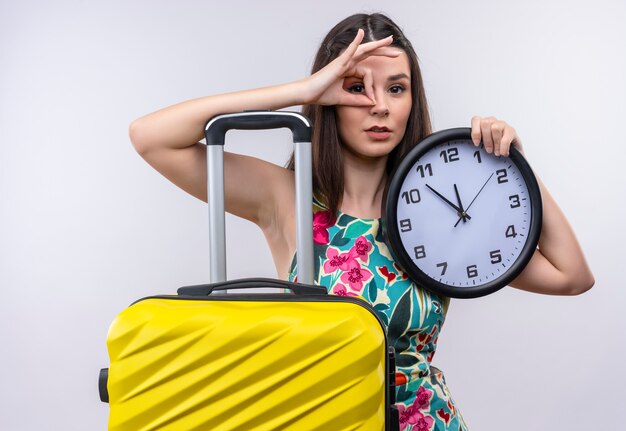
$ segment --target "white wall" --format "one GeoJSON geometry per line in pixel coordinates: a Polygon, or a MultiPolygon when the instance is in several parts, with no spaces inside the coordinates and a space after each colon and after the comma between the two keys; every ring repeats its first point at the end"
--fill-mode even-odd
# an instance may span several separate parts
{"type": "MultiPolygon", "coordinates": [[[[109,408],[98,400],[96,380],[100,368],[109,365],[105,344],[108,326],[116,314],[135,299],[207,280],[205,206],[168,183],[138,157],[129,144],[127,128],[132,119],[177,101],[210,94],[295,80],[305,75],[321,38],[337,21],[354,12],[384,10],[404,28],[420,56],[436,129],[467,125],[472,114],[497,115],[515,126],[523,140],[529,160],[568,215],[598,280],[593,290],[579,297],[548,297],[507,289],[480,300],[453,302],[434,362],[446,371],[447,381],[471,429],[483,431],[616,429],[626,384],[625,360],[626,298],[621,271],[625,234],[624,123],[626,116],[626,4],[621,0],[496,2],[487,0],[409,1],[196,1],[0,1],[0,356],[0,430],[104,430],[109,408]]],[[[273,266],[261,233],[245,222],[229,218],[229,277],[274,276],[273,266]]],[[[229,149],[265,157],[282,165],[288,153],[289,133],[281,131],[259,135],[233,134],[229,149]]]]}

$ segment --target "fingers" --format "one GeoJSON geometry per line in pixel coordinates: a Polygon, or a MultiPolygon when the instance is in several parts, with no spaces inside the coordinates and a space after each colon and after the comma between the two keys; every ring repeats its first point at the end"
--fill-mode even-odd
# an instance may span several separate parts
{"type": "MultiPolygon", "coordinates": [[[[359,61],[376,50],[387,46],[392,43],[393,39],[392,36],[376,41],[361,43],[364,37],[364,32],[362,29],[358,29],[357,34],[355,38],[341,55],[342,56],[348,59],[352,59],[359,61]]],[[[388,53],[388,55],[393,56],[400,55],[393,53],[388,53]]]]}
{"type": "Polygon", "coordinates": [[[511,126],[505,127],[502,135],[500,148],[500,152],[503,156],[508,157],[510,153],[510,147],[513,143],[516,136],[515,130],[511,126]]]}
{"type": "Polygon", "coordinates": [[[482,140],[485,149],[488,153],[492,153],[497,156],[502,155],[508,157],[510,153],[510,146],[514,144],[521,149],[518,136],[514,128],[503,121],[492,117],[483,118],[479,116],[474,116],[471,121],[471,135],[472,141],[477,147],[482,140]]]}
{"type": "Polygon", "coordinates": [[[481,117],[475,116],[471,118],[471,136],[473,143],[475,146],[479,146],[481,142],[481,136],[480,125],[481,117]]]}
{"type": "MultiPolygon", "coordinates": [[[[494,153],[497,157],[501,154],[501,150],[503,146],[502,137],[504,130],[504,125],[500,122],[493,122],[490,127],[494,153]]],[[[507,150],[508,152],[508,147],[507,150]]]]}
{"type": "Polygon", "coordinates": [[[481,134],[481,138],[484,145],[485,149],[488,153],[492,153],[494,148],[494,144],[491,133],[491,125],[494,118],[488,118],[486,119],[481,119],[479,126],[479,129],[481,134]]]}
{"type": "Polygon", "coordinates": [[[374,94],[373,83],[373,77],[372,70],[370,69],[366,69],[363,74],[363,82],[364,86],[365,94],[371,101],[373,105],[376,105],[376,102],[374,94]]]}
{"type": "Polygon", "coordinates": [[[335,105],[340,106],[354,106],[358,107],[360,106],[369,107],[373,105],[373,103],[371,99],[367,97],[363,94],[359,95],[353,94],[343,94],[335,104],[335,105]]]}
{"type": "Polygon", "coordinates": [[[373,49],[369,49],[372,47],[365,47],[366,44],[362,44],[352,58],[353,61],[358,63],[370,57],[382,57],[395,58],[400,56],[404,52],[398,48],[385,46],[381,47],[377,47],[373,49]],[[364,47],[364,49],[360,48],[364,47]]]}
{"type": "Polygon", "coordinates": [[[361,65],[361,61],[371,56],[377,56],[398,57],[404,51],[388,46],[394,41],[392,36],[379,40],[363,43],[364,33],[363,29],[358,29],[356,36],[347,48],[334,60],[314,75],[320,84],[316,94],[311,99],[321,104],[336,105],[368,106],[375,105],[374,81],[372,70],[361,65]],[[363,89],[358,95],[347,90],[345,83],[345,79],[355,77],[362,81],[363,89]]]}
{"type": "Polygon", "coordinates": [[[394,41],[392,36],[376,41],[361,43],[364,37],[363,29],[359,29],[355,38],[351,43],[332,63],[339,65],[345,71],[352,70],[360,62],[370,56],[376,56],[397,57],[403,53],[401,49],[387,47],[394,41]]]}
{"type": "Polygon", "coordinates": [[[358,29],[356,37],[346,49],[344,53],[344,55],[348,57],[349,58],[353,56],[357,51],[364,37],[364,32],[362,29],[358,29]]]}
{"type": "Polygon", "coordinates": [[[371,55],[382,55],[391,57],[395,57],[399,56],[403,51],[397,48],[392,48],[388,46],[393,42],[393,38],[391,35],[386,38],[361,44],[355,52],[355,59],[361,60],[371,55]]]}

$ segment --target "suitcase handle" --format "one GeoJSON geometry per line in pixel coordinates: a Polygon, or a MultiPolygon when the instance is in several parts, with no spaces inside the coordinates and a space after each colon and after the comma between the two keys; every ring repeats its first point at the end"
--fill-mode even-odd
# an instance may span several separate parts
{"type": "Polygon", "coordinates": [[[296,230],[298,269],[298,278],[302,283],[313,284],[313,274],[312,195],[311,127],[307,118],[297,112],[279,111],[247,111],[238,113],[219,115],[206,122],[205,131],[207,150],[207,185],[209,210],[210,264],[210,281],[213,283],[226,281],[224,193],[223,152],[224,140],[227,130],[236,129],[249,130],[272,129],[286,127],[292,131],[295,150],[296,222],[296,230]]]}
{"type": "Polygon", "coordinates": [[[327,290],[323,287],[311,285],[306,285],[280,280],[265,278],[248,278],[215,283],[180,287],[177,291],[177,295],[200,296],[207,296],[216,291],[236,289],[245,289],[268,288],[266,287],[288,289],[297,295],[327,295],[327,290]]]}
{"type": "Polygon", "coordinates": [[[274,112],[270,111],[243,111],[245,112],[235,114],[221,115],[213,118],[206,124],[205,131],[206,140],[207,145],[224,145],[226,132],[232,129],[243,130],[260,130],[282,128],[288,128],[292,131],[294,143],[303,142],[311,142],[311,129],[308,121],[300,114],[295,112],[281,111],[274,112]]]}

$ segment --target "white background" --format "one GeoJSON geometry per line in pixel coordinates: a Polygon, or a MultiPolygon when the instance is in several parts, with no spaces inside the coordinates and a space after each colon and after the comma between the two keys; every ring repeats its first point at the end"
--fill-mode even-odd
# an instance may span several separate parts
{"type": "MultiPolygon", "coordinates": [[[[337,21],[355,12],[384,10],[403,27],[420,56],[435,129],[467,126],[473,114],[499,116],[517,127],[531,164],[569,216],[597,279],[593,290],[579,297],[548,297],[507,289],[480,300],[453,301],[434,362],[444,370],[450,387],[472,431],[623,429],[622,406],[626,382],[625,359],[626,295],[623,283],[625,229],[624,128],[626,113],[626,5],[622,0],[497,2],[493,1],[248,1],[19,1],[0,0],[0,395],[0,430],[105,430],[109,408],[97,398],[98,369],[109,366],[105,343],[109,323],[132,301],[146,295],[174,292],[178,286],[204,282],[208,279],[205,206],[167,182],[133,151],[126,130],[131,120],[169,104],[199,96],[290,81],[305,76],[321,38],[337,21]]],[[[229,217],[229,277],[274,276],[273,265],[262,236],[251,224],[229,217]]],[[[281,131],[256,134],[230,133],[230,150],[261,156],[282,165],[289,151],[289,133],[281,131]]]]}

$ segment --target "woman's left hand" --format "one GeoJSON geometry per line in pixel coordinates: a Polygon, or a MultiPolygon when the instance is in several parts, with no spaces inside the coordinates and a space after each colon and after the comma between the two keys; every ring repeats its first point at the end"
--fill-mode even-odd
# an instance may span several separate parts
{"type": "Polygon", "coordinates": [[[473,116],[471,122],[471,135],[474,145],[478,146],[482,140],[485,150],[489,153],[493,153],[497,156],[503,155],[509,157],[509,150],[512,145],[523,154],[524,153],[520,138],[514,128],[505,122],[494,117],[488,117],[484,118],[479,116],[473,116]]]}

